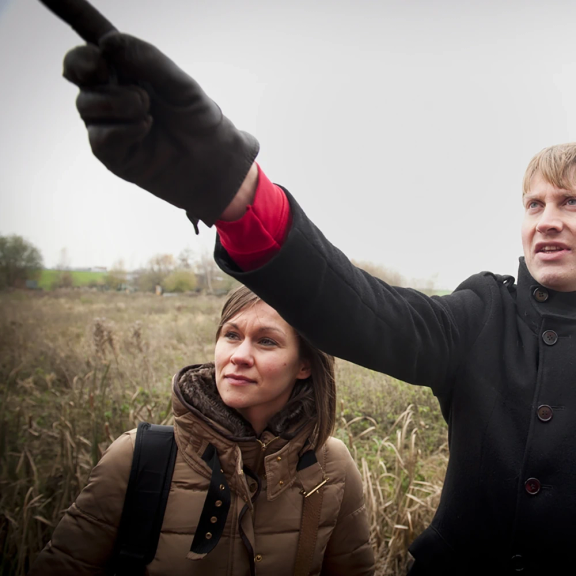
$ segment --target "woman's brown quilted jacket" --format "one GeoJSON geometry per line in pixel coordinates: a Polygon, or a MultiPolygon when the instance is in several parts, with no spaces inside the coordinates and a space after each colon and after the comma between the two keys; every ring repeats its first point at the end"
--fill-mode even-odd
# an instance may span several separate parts
{"type": "MultiPolygon", "coordinates": [[[[300,491],[322,480],[322,471],[318,468],[319,478],[297,472],[296,467],[313,427],[309,414],[313,395],[302,389],[273,420],[259,438],[240,415],[223,404],[216,391],[211,364],[184,369],[175,376],[173,383],[173,406],[178,454],[156,556],[147,568],[148,575],[195,576],[210,575],[249,576],[253,570],[257,576],[280,576],[293,574],[302,516],[303,497],[300,491]],[[209,443],[216,448],[233,497],[225,527],[217,546],[205,556],[195,555],[190,549],[209,486],[211,471],[201,456],[209,443]],[[261,488],[256,498],[257,482],[244,472],[246,466],[259,477],[261,488]]],[[[106,574],[112,557],[131,466],[135,435],[134,430],[122,435],[111,445],[93,471],[87,485],[57,527],[50,542],[34,563],[28,576],[82,576],[106,574]]],[[[324,487],[322,507],[315,551],[310,569],[310,575],[359,576],[373,574],[374,564],[360,475],[345,445],[331,437],[324,447],[316,451],[317,458],[329,480],[324,487]]]]}

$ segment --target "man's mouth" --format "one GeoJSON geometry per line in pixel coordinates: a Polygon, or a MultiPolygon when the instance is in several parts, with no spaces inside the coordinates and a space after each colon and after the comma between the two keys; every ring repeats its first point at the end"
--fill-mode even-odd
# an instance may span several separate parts
{"type": "Polygon", "coordinates": [[[553,252],[565,250],[570,250],[569,246],[562,242],[556,241],[541,241],[536,243],[535,248],[535,252],[553,252]]]}
{"type": "Polygon", "coordinates": [[[572,250],[566,245],[561,243],[548,243],[540,242],[535,247],[535,253],[540,259],[544,261],[548,261],[552,262],[563,259],[563,257],[572,250]]]}

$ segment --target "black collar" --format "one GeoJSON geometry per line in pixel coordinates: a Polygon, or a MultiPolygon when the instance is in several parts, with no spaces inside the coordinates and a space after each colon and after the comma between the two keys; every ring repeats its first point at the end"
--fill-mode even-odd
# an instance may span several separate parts
{"type": "Polygon", "coordinates": [[[530,274],[526,265],[524,257],[520,257],[520,261],[517,286],[516,285],[518,312],[533,331],[539,331],[543,315],[559,316],[576,320],[576,292],[560,292],[544,287],[534,280],[530,274]]]}

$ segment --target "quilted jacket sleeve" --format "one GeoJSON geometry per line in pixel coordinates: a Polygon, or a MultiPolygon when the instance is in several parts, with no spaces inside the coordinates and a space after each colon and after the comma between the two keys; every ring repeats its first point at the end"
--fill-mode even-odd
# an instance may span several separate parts
{"type": "Polygon", "coordinates": [[[328,444],[328,448],[336,465],[345,471],[345,482],[343,498],[336,524],[329,541],[326,549],[322,566],[322,576],[371,576],[374,572],[374,555],[372,546],[370,542],[370,532],[367,512],[364,500],[362,479],[355,463],[345,445],[339,440],[331,438],[328,444]]]}
{"type": "MultiPolygon", "coordinates": [[[[293,217],[292,227],[279,253],[257,270],[242,272],[217,240],[215,254],[216,262],[227,273],[249,287],[280,313],[286,321],[307,337],[317,347],[333,355],[395,377],[410,383],[431,386],[437,394],[445,391],[455,376],[461,362],[476,340],[490,313],[494,289],[483,275],[474,276],[452,294],[444,297],[430,297],[415,290],[390,286],[353,265],[347,257],[326,239],[322,233],[308,218],[291,195],[287,193],[293,217]]],[[[382,246],[383,254],[394,247],[382,246]]]]}
{"type": "Polygon", "coordinates": [[[88,483],[57,526],[49,543],[40,553],[29,571],[28,576],[86,576],[105,575],[106,567],[112,556],[121,515],[131,467],[133,451],[133,440],[130,433],[124,433],[112,444],[92,471],[88,483]]]}

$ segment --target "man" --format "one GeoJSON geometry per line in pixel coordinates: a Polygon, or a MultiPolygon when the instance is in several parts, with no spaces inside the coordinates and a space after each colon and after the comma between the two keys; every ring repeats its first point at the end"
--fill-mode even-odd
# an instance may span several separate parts
{"type": "Polygon", "coordinates": [[[114,31],[101,38],[99,45],[75,49],[65,59],[65,76],[81,87],[77,105],[87,126],[93,151],[115,174],[186,210],[192,220],[216,225],[219,232],[215,256],[222,269],[254,290],[317,346],[337,356],[415,384],[430,386],[437,397],[450,430],[450,459],[440,506],[431,525],[410,547],[416,560],[410,574],[564,574],[576,536],[576,237],[576,144],[554,147],[539,154],[531,161],[524,183],[525,216],[522,233],[524,253],[517,279],[485,272],[468,278],[451,295],[431,298],[410,289],[392,287],[358,269],[320,233],[289,193],[272,184],[253,162],[259,149],[255,140],[234,127],[191,79],[154,47],[114,31]]]}

